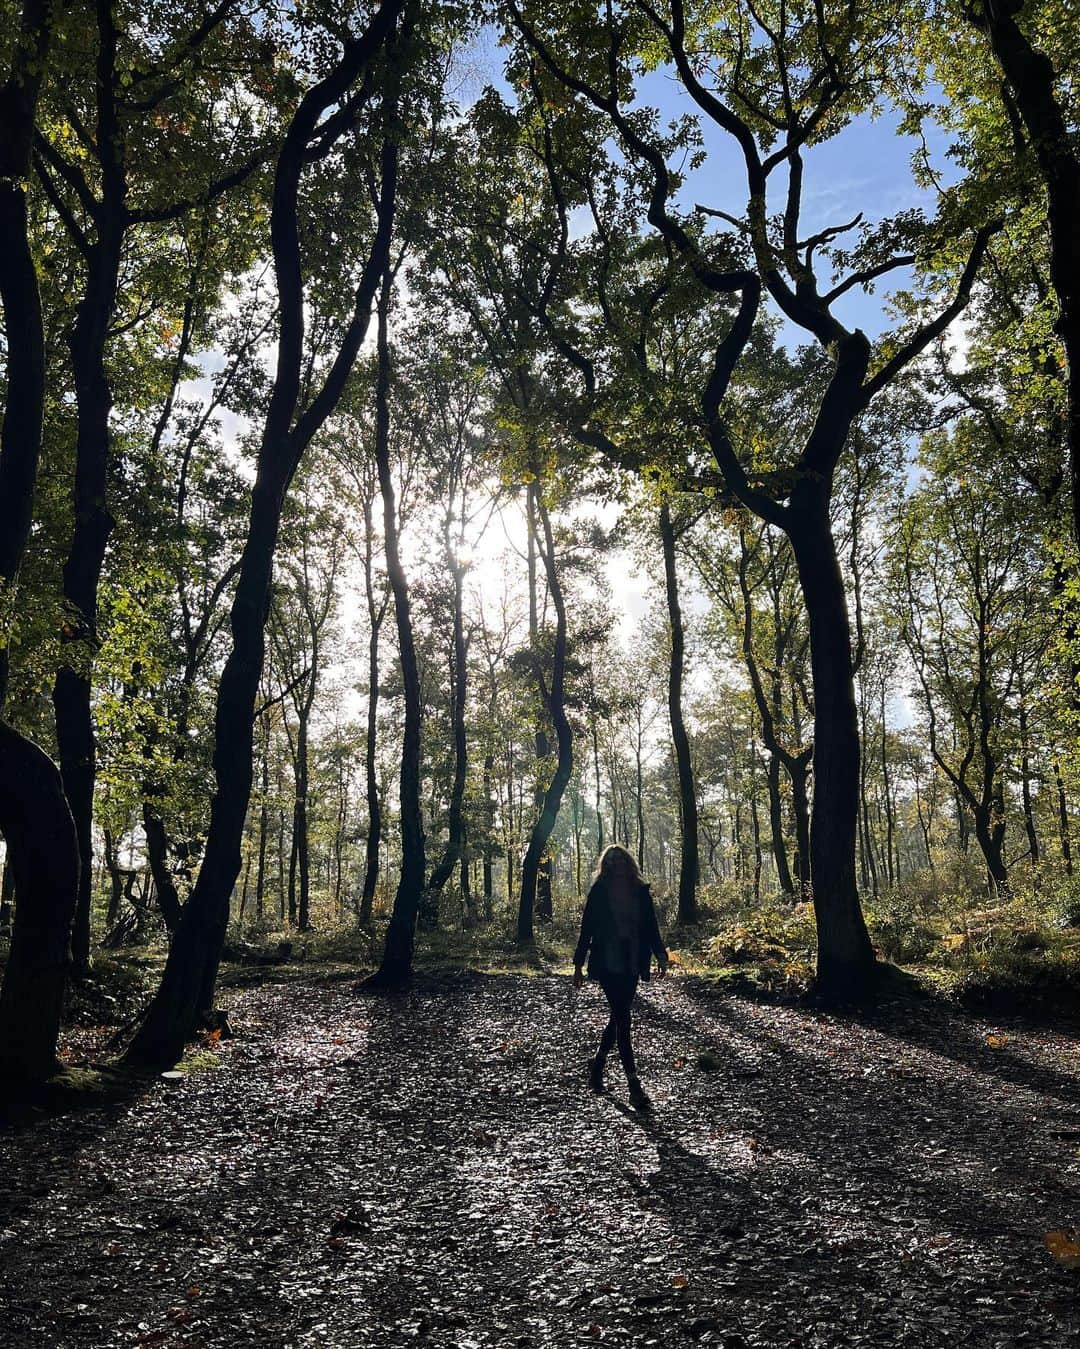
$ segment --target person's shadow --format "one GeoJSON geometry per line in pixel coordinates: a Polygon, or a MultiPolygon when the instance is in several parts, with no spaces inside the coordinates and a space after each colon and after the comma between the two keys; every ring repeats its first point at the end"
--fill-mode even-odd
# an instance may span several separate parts
{"type": "Polygon", "coordinates": [[[693,1237],[699,1247],[727,1243],[744,1235],[743,1219],[751,1201],[750,1187],[743,1177],[717,1167],[706,1158],[689,1150],[678,1138],[664,1128],[655,1111],[636,1110],[612,1097],[607,1097],[612,1107],[643,1131],[656,1147],[659,1167],[635,1186],[643,1204],[654,1203],[667,1210],[671,1222],[693,1237]]]}

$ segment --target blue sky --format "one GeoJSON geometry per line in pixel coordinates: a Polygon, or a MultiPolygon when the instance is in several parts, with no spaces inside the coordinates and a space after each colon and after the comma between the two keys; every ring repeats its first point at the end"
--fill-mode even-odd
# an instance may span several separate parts
{"type": "MultiPolygon", "coordinates": [[[[916,186],[911,169],[912,156],[921,144],[912,136],[899,134],[900,114],[891,111],[872,118],[868,114],[855,119],[836,136],[804,153],[803,236],[829,226],[848,222],[861,211],[865,222],[875,223],[898,212],[921,207],[931,216],[935,210],[934,195],[916,186]]],[[[703,165],[689,173],[678,200],[685,206],[700,204],[742,215],[746,202],[746,180],[742,155],[733,138],[701,114],[698,118],[707,157],[703,165]]],[[[899,270],[871,295],[856,287],[836,303],[835,313],[844,324],[861,327],[874,338],[891,324],[882,302],[889,285],[902,287],[911,283],[911,269],[899,270]]],[[[640,104],[657,108],[665,122],[698,110],[672,72],[660,70],[645,77],[639,85],[640,104]]],[[[927,127],[927,145],[942,182],[955,181],[955,167],[946,157],[947,141],[936,127],[927,127]]],[[[779,167],[769,179],[769,209],[774,213],[783,209],[787,185],[786,171],[779,167]]],[[[806,335],[798,332],[798,340],[806,341],[806,335]]]]}
{"type": "MultiPolygon", "coordinates": [[[[892,111],[873,118],[867,115],[855,119],[836,136],[804,154],[803,220],[806,233],[850,220],[860,211],[871,224],[900,211],[920,206],[933,213],[933,196],[915,185],[910,162],[920,143],[913,137],[899,134],[900,115],[892,111]]],[[[645,76],[638,85],[639,103],[657,108],[664,122],[697,113],[706,152],[705,163],[688,175],[679,199],[688,207],[698,203],[742,214],[747,200],[743,159],[733,139],[701,114],[671,69],[659,69],[645,76]]],[[[499,48],[490,29],[476,36],[459,64],[463,82],[458,97],[467,106],[487,83],[512,96],[501,72],[506,50],[499,48]]],[[[839,319],[876,337],[891,324],[883,303],[889,284],[901,287],[911,282],[910,270],[900,270],[872,294],[854,289],[836,303],[835,311],[839,319]]],[[[955,165],[946,158],[947,139],[936,126],[926,125],[926,144],[941,182],[951,184],[957,177],[955,165]]],[[[778,168],[770,180],[770,210],[780,210],[786,186],[786,173],[778,168]]],[[[804,343],[807,334],[789,328],[791,339],[804,343]]]]}

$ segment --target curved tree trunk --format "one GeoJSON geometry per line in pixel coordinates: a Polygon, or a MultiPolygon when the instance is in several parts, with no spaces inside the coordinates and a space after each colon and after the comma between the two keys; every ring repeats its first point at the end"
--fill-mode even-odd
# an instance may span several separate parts
{"type": "Polygon", "coordinates": [[[98,592],[107,544],[115,522],[106,506],[110,446],[109,419],[113,399],[105,367],[105,348],[115,303],[123,230],[122,217],[111,201],[100,220],[84,296],[70,340],[77,410],[73,534],[63,570],[63,593],[69,619],[62,638],[62,652],[75,643],[80,653],[73,664],[62,663],[56,674],[53,691],[57,743],[65,791],[75,822],[82,860],[78,900],[72,936],[73,963],[77,971],[89,964],[91,935],[92,824],[96,766],[96,750],[91,704],[91,661],[97,645],[98,592]]]}
{"type": "MultiPolygon", "coordinates": [[[[176,1061],[200,1022],[209,1015],[229,916],[231,894],[240,870],[242,837],[253,777],[253,726],[264,657],[265,631],[273,559],[286,492],[307,445],[337,404],[366,332],[378,281],[388,262],[396,187],[397,139],[389,133],[383,141],[378,228],[357,289],[352,317],[323,386],[299,416],[304,329],[304,299],[297,199],[310,138],[328,108],[345,97],[366,66],[382,48],[397,18],[400,0],[385,0],[362,37],[351,44],[328,76],[304,95],[286,134],[275,176],[271,231],[280,304],[277,369],[260,447],[248,529],[230,616],[232,643],[219,683],[215,717],[214,771],[216,787],[202,866],[171,946],[162,981],[126,1053],[129,1062],[153,1064],[176,1061]]],[[[395,92],[386,92],[386,104],[391,120],[396,120],[395,92]]]]}
{"type": "Polygon", "coordinates": [[[665,501],[660,510],[660,530],[664,556],[666,591],[671,639],[668,690],[668,706],[678,774],[681,838],[677,918],[680,923],[694,923],[698,921],[696,892],[699,870],[698,823],[697,803],[689,740],[682,713],[682,689],[685,643],[678,585],[675,549],[675,535],[668,505],[665,501]]]}
{"type": "Polygon", "coordinates": [[[389,447],[391,358],[387,329],[392,282],[385,274],[378,310],[378,362],[375,449],[384,515],[384,540],[388,575],[393,596],[404,691],[404,722],[399,792],[402,854],[399,881],[380,968],[367,982],[372,987],[394,987],[409,978],[412,972],[416,928],[423,897],[425,877],[425,849],[421,797],[421,749],[422,699],[411,617],[409,587],[399,553],[397,513],[389,447]]]}

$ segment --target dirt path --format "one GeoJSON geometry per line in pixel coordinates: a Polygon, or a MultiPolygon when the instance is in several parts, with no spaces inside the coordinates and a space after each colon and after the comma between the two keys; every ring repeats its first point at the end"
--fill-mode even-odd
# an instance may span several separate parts
{"type": "Polygon", "coordinates": [[[1074,1038],[1029,1028],[999,1027],[913,1004],[867,1025],[704,994],[687,981],[648,988],[639,1021],[642,1069],[657,1105],[650,1123],[630,1113],[616,1072],[611,1096],[594,1100],[583,1088],[583,1058],[603,1019],[594,989],[575,997],[566,979],[466,976],[423,980],[409,997],[384,1001],[356,995],[346,984],[268,985],[233,995],[238,1038],[218,1049],[221,1067],[158,1083],[133,1102],[63,1118],[45,1118],[0,1137],[0,1341],[9,1346],[191,1345],[196,1346],[539,1346],[587,1343],[753,1346],[1059,1346],[1080,1344],[1080,1272],[1059,1268],[1043,1248],[1046,1231],[1080,1225],[1080,1063],[1074,1038]],[[698,1063],[703,1049],[716,1058],[711,1072],[698,1063]]]}

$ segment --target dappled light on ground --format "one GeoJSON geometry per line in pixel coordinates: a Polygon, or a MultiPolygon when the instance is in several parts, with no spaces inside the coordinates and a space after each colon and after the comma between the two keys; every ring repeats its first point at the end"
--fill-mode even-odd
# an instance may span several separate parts
{"type": "Polygon", "coordinates": [[[630,1110],[617,1072],[609,1068],[610,1095],[594,1099],[584,1087],[584,1062],[604,1017],[592,989],[575,997],[565,977],[427,976],[402,998],[364,997],[342,982],[260,986],[231,993],[236,1039],[202,1050],[202,1068],[155,1082],[134,1100],[65,1117],[35,1117],[4,1137],[1,1279],[6,1345],[337,1345],[538,1346],[574,1343],[865,1346],[1073,1345],[1080,1330],[1080,1278],[1046,1234],[1071,1231],[1080,1213],[1080,1092],[1072,1037],[1021,1025],[992,1025],[930,1005],[898,1004],[865,1023],[718,996],[689,979],[648,988],[640,1008],[641,1065],[656,1106],[648,1119],[630,1110]]]}

